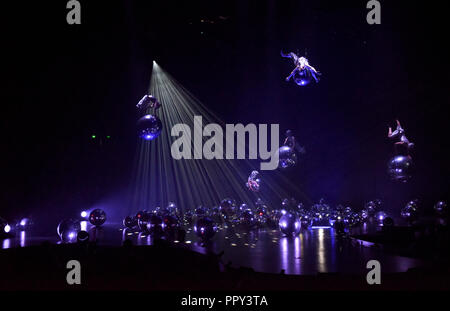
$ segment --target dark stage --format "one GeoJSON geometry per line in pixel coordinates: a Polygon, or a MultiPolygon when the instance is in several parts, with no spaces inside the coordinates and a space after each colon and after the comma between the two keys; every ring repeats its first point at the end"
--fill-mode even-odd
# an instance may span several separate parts
{"type": "MultiPolygon", "coordinates": [[[[389,254],[367,242],[366,245],[360,245],[358,241],[340,237],[336,235],[332,228],[321,228],[306,230],[296,237],[286,237],[277,230],[266,229],[254,231],[235,230],[234,228],[224,228],[209,242],[205,244],[200,241],[192,231],[188,231],[185,242],[172,242],[175,247],[178,243],[183,247],[202,254],[219,254],[223,252],[220,260],[225,264],[231,263],[234,268],[251,268],[258,272],[273,273],[279,273],[283,270],[287,274],[313,275],[319,273],[339,273],[360,275],[365,276],[367,271],[366,264],[371,259],[379,260],[383,267],[383,272],[389,273],[398,272],[406,272],[408,269],[427,266],[425,260],[416,259],[389,254]]],[[[130,240],[135,246],[153,245],[153,236],[131,230],[125,230],[118,224],[105,226],[99,229],[97,245],[102,246],[121,246],[125,240],[130,240]]],[[[27,232],[17,237],[3,240],[2,249],[17,247],[38,246],[47,241],[55,244],[59,242],[58,237],[27,236],[27,232]]],[[[91,237],[95,234],[91,231],[91,237]]]]}
{"type": "Polygon", "coordinates": [[[2,49],[2,114],[0,137],[2,148],[0,199],[0,289],[6,291],[111,290],[140,291],[163,290],[407,290],[449,290],[450,275],[449,176],[450,171],[448,65],[446,12],[435,4],[370,0],[264,1],[143,1],[133,0],[101,1],[69,0],[60,2],[34,1],[28,4],[9,2],[3,6],[2,49]],[[77,264],[81,264],[81,284],[77,280],[77,264]],[[70,259],[75,272],[70,282],[70,259]]]}
{"type": "Polygon", "coordinates": [[[3,239],[0,261],[5,269],[0,288],[7,291],[24,290],[73,290],[65,281],[65,262],[70,259],[79,260],[86,269],[83,273],[84,284],[79,288],[86,290],[153,290],[157,289],[186,290],[271,290],[367,290],[371,288],[366,282],[367,262],[374,259],[379,261],[382,267],[383,283],[377,289],[390,290],[448,290],[450,285],[448,281],[449,273],[444,261],[439,263],[433,258],[427,257],[417,258],[407,257],[394,253],[382,244],[366,241],[385,230],[372,225],[357,230],[354,235],[338,235],[333,228],[315,228],[303,231],[297,237],[287,237],[274,230],[241,231],[231,227],[221,229],[211,241],[203,243],[191,232],[187,233],[185,241],[158,239],[137,231],[123,230],[120,225],[109,224],[100,228],[88,226],[91,241],[75,244],[65,244],[52,237],[39,237],[25,232],[15,238],[3,239]]]}

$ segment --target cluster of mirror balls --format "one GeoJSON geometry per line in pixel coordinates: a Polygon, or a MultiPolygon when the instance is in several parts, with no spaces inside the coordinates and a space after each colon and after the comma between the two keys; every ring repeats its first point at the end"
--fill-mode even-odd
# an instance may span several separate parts
{"type": "MultiPolygon", "coordinates": [[[[367,202],[361,211],[354,211],[351,207],[339,205],[333,208],[322,199],[307,210],[303,204],[298,202],[294,199],[283,199],[279,209],[271,209],[260,199],[251,205],[245,203],[238,205],[234,199],[226,198],[221,201],[219,205],[211,208],[201,206],[183,213],[174,203],[170,203],[165,209],[159,207],[152,211],[141,211],[133,216],[127,216],[122,222],[127,229],[138,230],[147,234],[160,237],[164,236],[172,239],[183,240],[184,234],[183,226],[192,227],[197,236],[203,241],[210,240],[222,225],[233,226],[246,230],[251,230],[261,228],[279,229],[286,236],[297,235],[302,228],[319,227],[333,227],[338,234],[343,234],[349,228],[353,228],[371,220],[375,221],[379,226],[394,226],[394,220],[381,209],[382,203],[379,199],[367,202]]],[[[412,219],[417,216],[417,200],[413,200],[407,204],[402,213],[403,217],[412,219]]],[[[435,207],[436,211],[446,210],[446,203],[438,202],[435,207]]]]}
{"type": "MultiPolygon", "coordinates": [[[[62,220],[58,225],[57,229],[57,233],[63,243],[85,242],[89,240],[89,233],[82,229],[81,222],[84,220],[70,218],[62,220]]],[[[105,212],[101,209],[93,209],[89,214],[88,219],[91,224],[96,227],[100,227],[105,223],[107,218],[105,212]]],[[[83,216],[83,211],[82,216],[83,216]]]]}
{"type": "MultiPolygon", "coordinates": [[[[123,224],[127,229],[139,231],[155,237],[165,237],[169,239],[183,241],[186,233],[183,228],[187,226],[191,227],[200,240],[207,241],[214,237],[220,225],[235,226],[247,230],[262,228],[278,229],[286,236],[298,235],[301,229],[306,229],[312,227],[333,227],[339,235],[345,233],[346,229],[355,227],[373,219],[378,225],[389,226],[395,225],[393,219],[385,212],[381,210],[382,203],[379,199],[367,202],[362,210],[354,211],[351,207],[339,205],[333,208],[322,199],[308,209],[302,204],[293,199],[283,199],[280,208],[270,209],[260,198],[253,205],[245,204],[238,205],[234,199],[224,198],[217,207],[208,208],[201,205],[193,210],[189,210],[184,213],[173,203],[169,203],[166,208],[159,207],[152,211],[139,211],[136,215],[124,217],[123,224]]],[[[89,233],[81,229],[80,220],[72,219],[65,219],[59,223],[57,230],[58,235],[64,243],[72,243],[78,241],[88,241],[89,233]]],[[[401,211],[401,217],[409,221],[415,221],[419,215],[419,200],[411,200],[401,211]]],[[[96,227],[104,224],[106,220],[106,213],[100,209],[94,209],[87,217],[90,223],[96,227]]],[[[440,216],[448,215],[448,207],[446,202],[440,201],[434,205],[435,212],[440,216]]],[[[5,220],[1,220],[1,231],[10,230],[5,220]]],[[[23,226],[31,225],[31,220],[26,219],[21,222],[23,226]]]]}

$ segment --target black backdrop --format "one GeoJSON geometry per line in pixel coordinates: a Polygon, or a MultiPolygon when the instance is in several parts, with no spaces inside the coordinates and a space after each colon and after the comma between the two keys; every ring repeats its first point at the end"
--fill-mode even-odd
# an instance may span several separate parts
{"type": "Polygon", "coordinates": [[[2,71],[3,75],[1,133],[2,152],[1,169],[0,216],[11,217],[41,214],[58,217],[96,204],[106,198],[119,206],[126,203],[126,192],[131,181],[136,142],[134,123],[136,119],[135,102],[147,91],[153,59],[203,102],[229,123],[279,123],[282,130],[292,128],[308,152],[299,167],[287,173],[314,201],[323,196],[332,203],[344,203],[359,208],[366,200],[378,197],[386,202],[386,209],[395,212],[409,199],[419,198],[428,209],[435,200],[447,197],[449,167],[447,93],[448,54],[445,48],[447,37],[444,11],[437,2],[417,3],[382,0],[382,25],[367,25],[365,1],[227,1],[223,4],[205,1],[82,1],[82,25],[72,26],[66,24],[66,1],[38,1],[2,4],[2,71]],[[386,162],[392,154],[392,145],[386,140],[387,126],[394,126],[396,117],[400,119],[416,149],[414,153],[416,172],[410,184],[398,185],[390,182],[386,174],[386,162]],[[283,80],[292,69],[292,64],[278,55],[280,50],[305,52],[311,63],[324,74],[319,84],[301,88],[283,80]]]}

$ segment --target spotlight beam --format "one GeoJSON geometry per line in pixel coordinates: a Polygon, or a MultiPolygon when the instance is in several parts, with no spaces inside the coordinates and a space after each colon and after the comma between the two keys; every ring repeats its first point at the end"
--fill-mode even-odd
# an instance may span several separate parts
{"type": "MultiPolygon", "coordinates": [[[[174,124],[183,123],[193,127],[194,115],[201,115],[204,123],[216,123],[224,127],[224,122],[208,109],[178,82],[153,61],[153,66],[149,92],[161,102],[162,106],[157,113],[163,124],[162,134],[153,141],[139,141],[137,151],[137,163],[135,167],[134,191],[133,200],[130,213],[143,209],[153,209],[157,206],[166,206],[171,200],[183,209],[193,209],[200,205],[212,206],[218,205],[221,199],[228,197],[235,199],[240,203],[253,203],[258,197],[269,203],[271,197],[281,198],[288,197],[288,192],[298,192],[298,188],[277,171],[265,171],[262,177],[264,190],[260,193],[255,194],[246,189],[245,185],[249,173],[255,168],[251,160],[229,160],[225,159],[201,160],[174,160],[171,155],[171,145],[174,139],[170,132],[174,124]]],[[[202,136],[203,143],[209,138],[202,136]]],[[[146,113],[151,113],[150,108],[146,113]]]]}

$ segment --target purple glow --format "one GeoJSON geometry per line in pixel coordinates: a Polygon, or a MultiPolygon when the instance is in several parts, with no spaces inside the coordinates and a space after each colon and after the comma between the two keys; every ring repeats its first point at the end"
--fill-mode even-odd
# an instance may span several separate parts
{"type": "Polygon", "coordinates": [[[25,231],[21,231],[20,234],[20,245],[21,247],[25,247],[26,245],[25,246],[26,240],[26,233],[25,231]]]}
{"type": "Polygon", "coordinates": [[[6,249],[10,248],[11,245],[9,244],[11,244],[10,241],[11,243],[10,239],[5,239],[3,240],[2,249],[6,249]]]}
{"type": "Polygon", "coordinates": [[[80,224],[81,230],[83,231],[87,231],[87,221],[81,221],[80,224]]]}

